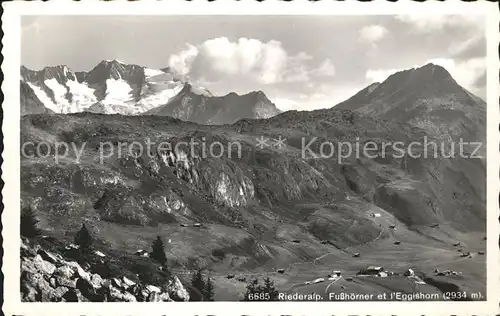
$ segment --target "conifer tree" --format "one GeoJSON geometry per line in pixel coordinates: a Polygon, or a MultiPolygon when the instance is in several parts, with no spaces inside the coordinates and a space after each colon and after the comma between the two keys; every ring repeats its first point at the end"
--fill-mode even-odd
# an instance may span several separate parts
{"type": "Polygon", "coordinates": [[[214,301],[214,297],[215,295],[214,290],[214,286],[212,280],[208,277],[205,283],[204,291],[203,294],[205,301],[214,301]]]}
{"type": "Polygon", "coordinates": [[[21,214],[20,229],[21,235],[28,238],[32,238],[38,236],[41,232],[37,225],[39,221],[36,217],[35,213],[31,207],[27,207],[22,210],[21,214]]]}
{"type": "Polygon", "coordinates": [[[269,300],[271,301],[275,301],[279,300],[279,293],[276,289],[274,285],[274,282],[268,277],[267,276],[264,280],[264,285],[263,290],[265,293],[269,293],[269,300]]]}
{"type": "Polygon", "coordinates": [[[80,250],[82,253],[87,252],[90,248],[92,244],[92,238],[89,231],[88,230],[85,225],[86,224],[82,224],[82,228],[79,230],[75,236],[74,240],[75,244],[79,246],[80,250]]]}
{"type": "Polygon", "coordinates": [[[167,262],[167,258],[165,253],[164,246],[163,242],[160,236],[157,236],[157,239],[153,242],[152,247],[152,251],[150,255],[150,257],[154,260],[155,260],[163,266],[166,266],[167,262]]]}
{"type": "Polygon", "coordinates": [[[246,288],[246,292],[244,295],[244,301],[252,301],[256,299],[250,298],[253,295],[261,292],[262,287],[259,283],[258,279],[254,278],[247,284],[246,288]]]}
{"type": "Polygon", "coordinates": [[[191,280],[191,284],[205,299],[205,282],[203,279],[203,277],[201,269],[198,269],[193,275],[191,280]]]}

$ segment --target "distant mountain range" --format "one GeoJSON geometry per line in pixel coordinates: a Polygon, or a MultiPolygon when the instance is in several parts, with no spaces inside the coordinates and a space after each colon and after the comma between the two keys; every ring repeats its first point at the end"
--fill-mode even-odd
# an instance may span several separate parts
{"type": "Polygon", "coordinates": [[[234,93],[219,97],[214,96],[206,89],[183,80],[171,72],[169,68],[153,69],[136,65],[126,64],[117,60],[103,60],[89,72],[74,72],[66,66],[46,67],[38,72],[21,66],[21,114],[94,112],[93,113],[133,115],[141,114],[164,115],[205,124],[223,124],[232,123],[242,118],[268,118],[281,112],[261,91],[240,96],[234,93]]]}

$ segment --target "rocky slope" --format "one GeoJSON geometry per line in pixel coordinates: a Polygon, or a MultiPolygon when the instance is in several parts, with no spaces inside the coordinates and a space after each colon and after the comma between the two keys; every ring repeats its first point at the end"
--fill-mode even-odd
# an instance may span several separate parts
{"type": "MultiPolygon", "coordinates": [[[[29,302],[138,302],[155,302],[189,301],[189,294],[177,277],[161,277],[145,280],[144,274],[140,275],[136,272],[143,273],[145,271],[132,271],[116,258],[112,258],[107,254],[96,250],[82,258],[77,245],[59,243],[54,239],[45,236],[36,241],[23,238],[21,242],[21,287],[22,301],[29,302]],[[145,281],[152,282],[156,284],[149,284],[145,281]]],[[[152,265],[147,268],[152,269],[151,275],[157,267],[152,265]]],[[[138,270],[139,262],[134,269],[138,270]]]]}
{"type": "Polygon", "coordinates": [[[40,101],[31,87],[26,82],[20,81],[20,86],[21,104],[20,113],[21,115],[32,114],[50,114],[55,113],[48,108],[40,101]]]}
{"type": "Polygon", "coordinates": [[[205,88],[188,83],[171,72],[169,68],[158,70],[135,65],[127,64],[117,60],[102,61],[89,72],[75,72],[65,66],[47,67],[37,72],[21,66],[21,115],[44,113],[72,113],[86,111],[96,113],[134,115],[145,113],[156,115],[165,115],[206,124],[225,124],[232,123],[241,118],[267,118],[279,113],[274,104],[266,98],[262,92],[255,92],[242,96],[232,94],[222,97],[215,97],[205,88]]]}

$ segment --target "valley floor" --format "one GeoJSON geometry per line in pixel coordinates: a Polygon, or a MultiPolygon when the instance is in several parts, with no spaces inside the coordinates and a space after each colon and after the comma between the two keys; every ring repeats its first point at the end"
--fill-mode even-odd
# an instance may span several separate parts
{"type": "MultiPolygon", "coordinates": [[[[361,294],[373,294],[373,296],[355,300],[377,300],[378,295],[385,293],[384,300],[398,300],[401,294],[420,293],[436,294],[422,300],[444,300],[452,295],[466,295],[468,299],[486,299],[486,256],[477,253],[484,251],[486,245],[480,234],[470,234],[467,251],[471,253],[471,257],[462,257],[458,247],[437,247],[406,243],[395,245],[387,239],[377,241],[367,246],[355,247],[350,251],[362,253],[359,258],[354,258],[350,252],[345,252],[334,249],[312,261],[293,263],[288,266],[283,274],[272,271],[257,273],[244,273],[235,275],[244,275],[248,278],[270,276],[276,284],[279,291],[284,294],[317,294],[321,296],[320,300],[352,300],[348,298],[334,298],[329,296],[330,293],[361,294]],[[396,274],[385,277],[362,275],[356,275],[360,270],[373,265],[381,267],[396,274]],[[438,276],[435,272],[436,268],[440,271],[456,271],[457,275],[438,276]],[[337,270],[342,272],[342,277],[329,279],[328,275],[337,270]],[[404,272],[410,269],[414,270],[416,278],[404,276],[404,272]]],[[[234,279],[227,279],[226,275],[218,275],[213,277],[218,286],[216,300],[238,300],[242,297],[237,293],[244,293],[246,284],[234,279]]],[[[312,300],[318,300],[315,295],[312,300]]],[[[412,300],[410,296],[405,300],[412,300]]]]}

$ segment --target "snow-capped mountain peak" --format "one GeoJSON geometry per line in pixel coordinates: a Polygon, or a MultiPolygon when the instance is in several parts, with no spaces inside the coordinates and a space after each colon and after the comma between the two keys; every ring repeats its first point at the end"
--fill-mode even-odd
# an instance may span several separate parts
{"type": "Polygon", "coordinates": [[[116,113],[131,115],[138,114],[165,103],[180,90],[181,83],[175,82],[172,76],[160,70],[147,68],[131,64],[127,64],[122,61],[114,59],[100,61],[90,72],[74,72],[65,65],[44,68],[38,71],[31,70],[23,66],[21,68],[22,81],[29,85],[34,94],[44,106],[56,113],[69,113],[87,111],[96,111],[109,114],[116,113]]]}

